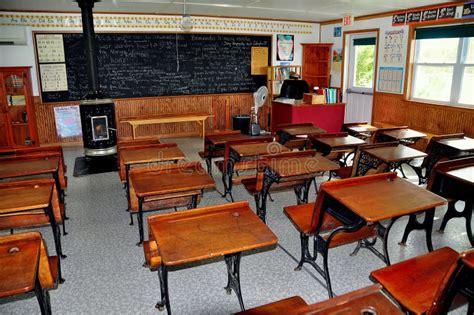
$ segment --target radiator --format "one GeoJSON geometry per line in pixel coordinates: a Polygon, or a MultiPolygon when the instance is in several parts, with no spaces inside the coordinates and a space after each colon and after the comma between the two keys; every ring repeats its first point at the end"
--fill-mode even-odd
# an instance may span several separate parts
{"type": "Polygon", "coordinates": [[[345,123],[356,122],[362,122],[362,121],[371,123],[372,117],[372,112],[373,94],[365,94],[350,92],[348,91],[346,94],[346,104],[345,119],[345,123]]]}

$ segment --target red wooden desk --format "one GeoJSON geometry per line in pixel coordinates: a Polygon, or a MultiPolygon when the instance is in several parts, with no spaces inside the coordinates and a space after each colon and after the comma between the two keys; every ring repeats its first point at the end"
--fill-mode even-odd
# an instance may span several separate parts
{"type": "Polygon", "coordinates": [[[291,104],[275,101],[272,102],[271,127],[271,131],[272,133],[276,132],[278,125],[289,123],[311,123],[329,132],[338,132],[342,130],[342,126],[344,122],[345,112],[345,103],[327,104],[323,105],[301,104],[291,104]]]}

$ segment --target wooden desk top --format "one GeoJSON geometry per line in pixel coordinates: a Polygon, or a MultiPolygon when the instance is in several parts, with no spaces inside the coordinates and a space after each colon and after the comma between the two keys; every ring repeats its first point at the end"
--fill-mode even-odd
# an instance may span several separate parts
{"type": "Polygon", "coordinates": [[[243,134],[241,133],[239,134],[215,135],[207,136],[206,135],[206,140],[211,143],[215,145],[223,145],[228,141],[241,140],[246,139],[250,139],[252,138],[257,139],[261,136],[252,136],[247,134],[243,134]]]}
{"type": "Polygon", "coordinates": [[[374,132],[378,130],[378,128],[374,126],[366,124],[362,124],[360,125],[356,125],[348,127],[346,128],[349,130],[355,133],[367,133],[374,132]]]}
{"type": "Polygon", "coordinates": [[[382,134],[396,140],[405,140],[409,139],[426,138],[427,136],[426,134],[410,129],[399,129],[397,130],[391,130],[383,131],[382,134]]]}
{"type": "Polygon", "coordinates": [[[166,214],[154,215],[148,219],[150,230],[157,244],[163,263],[168,266],[175,266],[254,249],[272,246],[277,244],[277,238],[273,233],[258,217],[250,208],[247,201],[214,206],[166,214]]]}
{"type": "Polygon", "coordinates": [[[472,270],[474,270],[474,252],[470,251],[467,252],[469,253],[465,253],[462,255],[462,259],[465,264],[472,270]]]}
{"type": "Polygon", "coordinates": [[[154,171],[139,173],[134,173],[130,175],[130,178],[136,194],[139,197],[153,196],[185,191],[206,189],[215,187],[215,183],[211,176],[201,167],[197,168],[191,168],[179,167],[179,163],[177,168],[160,171],[154,171]]]}
{"type": "MultiPolygon", "coordinates": [[[[0,298],[28,292],[34,289],[40,251],[41,238],[24,238],[19,235],[6,235],[0,237],[0,298]],[[15,250],[16,247],[19,251],[9,253],[15,250]]],[[[33,233],[23,233],[29,235],[33,233]]]]}
{"type": "Polygon", "coordinates": [[[263,163],[264,165],[274,170],[277,174],[283,178],[288,177],[293,177],[307,175],[313,175],[320,172],[325,171],[329,171],[339,169],[340,167],[338,164],[324,157],[319,155],[315,155],[314,157],[296,157],[285,159],[269,159],[263,163]]]}
{"type": "Polygon", "coordinates": [[[461,181],[470,185],[474,186],[474,165],[469,166],[465,167],[460,167],[455,169],[445,170],[440,170],[437,172],[439,172],[456,180],[461,181]]]}
{"type": "Polygon", "coordinates": [[[324,133],[327,131],[323,129],[315,126],[302,126],[300,127],[293,127],[283,128],[282,131],[292,136],[308,135],[313,134],[324,133]]]}
{"type": "Polygon", "coordinates": [[[19,187],[12,187],[0,188],[0,214],[22,211],[41,209],[48,207],[50,203],[54,185],[52,184],[27,185],[19,187]]]}
{"type": "Polygon", "coordinates": [[[275,154],[284,152],[288,152],[291,150],[277,142],[263,142],[261,143],[255,143],[245,144],[233,145],[229,148],[234,151],[241,157],[246,157],[264,155],[275,154]]]}
{"type": "Polygon", "coordinates": [[[121,157],[124,164],[134,164],[155,162],[166,161],[179,160],[183,160],[185,157],[184,153],[176,146],[171,147],[153,148],[155,147],[130,150],[126,150],[121,152],[121,157]]]}
{"type": "Polygon", "coordinates": [[[322,183],[321,189],[367,222],[378,222],[384,220],[414,213],[442,205],[446,204],[447,200],[402,178],[397,177],[396,173],[385,173],[380,174],[322,183]]]}
{"type": "Polygon", "coordinates": [[[460,138],[446,139],[438,140],[438,143],[440,143],[460,151],[474,151],[474,139],[466,137],[462,138],[460,138]]]}
{"type": "Polygon", "coordinates": [[[204,120],[212,115],[202,112],[198,112],[194,113],[170,114],[165,114],[156,116],[138,117],[129,117],[120,119],[120,122],[130,123],[131,124],[152,123],[156,122],[156,123],[169,121],[172,122],[186,121],[195,120],[204,120]]]}
{"type": "Polygon", "coordinates": [[[348,135],[347,136],[325,137],[320,138],[312,137],[311,138],[314,142],[319,142],[333,149],[352,147],[356,147],[358,146],[366,143],[365,141],[355,137],[348,135]]]}
{"type": "Polygon", "coordinates": [[[391,146],[369,149],[364,149],[362,150],[381,160],[386,163],[402,161],[410,160],[416,158],[425,157],[427,154],[423,152],[419,151],[403,145],[399,144],[398,146],[391,146]]]}
{"type": "Polygon", "coordinates": [[[59,166],[59,157],[51,157],[47,159],[39,158],[37,159],[19,160],[0,161],[0,178],[7,178],[41,174],[52,173],[57,171],[59,166]]]}

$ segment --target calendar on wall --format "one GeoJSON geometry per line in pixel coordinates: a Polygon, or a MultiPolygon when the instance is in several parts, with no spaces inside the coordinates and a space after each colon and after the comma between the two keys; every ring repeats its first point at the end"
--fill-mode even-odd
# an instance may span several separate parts
{"type": "Polygon", "coordinates": [[[381,92],[401,94],[403,90],[403,67],[379,67],[378,87],[378,91],[381,92]]]}

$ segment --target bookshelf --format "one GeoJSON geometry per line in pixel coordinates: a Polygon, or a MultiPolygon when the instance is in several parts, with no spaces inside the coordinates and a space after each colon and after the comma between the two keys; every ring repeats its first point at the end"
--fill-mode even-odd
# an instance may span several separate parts
{"type": "Polygon", "coordinates": [[[267,72],[267,87],[272,98],[276,97],[280,94],[280,90],[284,80],[289,79],[290,72],[295,72],[301,75],[301,65],[293,65],[291,66],[269,66],[267,72]]]}
{"type": "Polygon", "coordinates": [[[304,80],[310,85],[310,92],[316,86],[320,88],[328,88],[330,85],[330,70],[332,51],[332,44],[325,44],[302,44],[303,48],[302,78],[304,80]]]}

